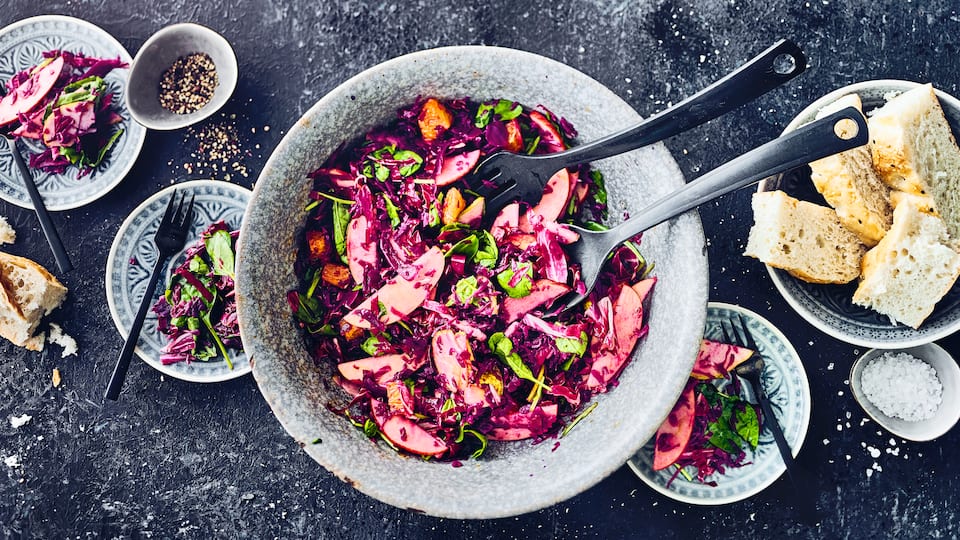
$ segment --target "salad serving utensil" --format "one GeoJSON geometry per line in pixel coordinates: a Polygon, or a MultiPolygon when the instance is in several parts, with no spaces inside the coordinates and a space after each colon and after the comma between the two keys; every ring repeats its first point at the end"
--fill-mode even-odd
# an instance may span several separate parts
{"type": "Polygon", "coordinates": [[[481,162],[467,180],[473,190],[485,198],[485,216],[492,220],[506,204],[518,199],[533,206],[538,203],[550,178],[561,169],[619,154],[658,142],[705,123],[757,98],[801,74],[806,68],[806,58],[799,46],[788,40],[780,40],[738,69],[687,99],[626,129],[590,143],[552,154],[527,155],[501,151],[490,155],[481,162]]]}
{"type": "Polygon", "coordinates": [[[847,107],[767,143],[707,173],[648,206],[635,217],[609,230],[593,231],[572,225],[567,226],[579,235],[578,239],[566,247],[572,264],[579,264],[581,277],[586,287],[582,293],[574,294],[566,303],[566,309],[575,306],[591,291],[609,254],[618,246],[646,230],[720,196],[758,182],[764,178],[834,154],[864,145],[868,140],[868,128],[863,115],[854,107],[847,107]]]}
{"type": "Polygon", "coordinates": [[[154,237],[154,243],[158,252],[158,257],[150,276],[138,310],[117,361],[105,394],[105,399],[117,400],[123,383],[147,313],[153,299],[153,295],[159,280],[164,261],[176,254],[184,247],[192,222],[194,203],[194,196],[191,195],[189,202],[184,209],[185,194],[178,197],[178,192],[173,191],[154,237]]]}
{"type": "Polygon", "coordinates": [[[773,435],[776,445],[785,465],[786,474],[794,490],[794,498],[802,518],[812,525],[817,522],[816,498],[802,474],[775,414],[763,383],[762,375],[765,364],[758,345],[738,312],[736,321],[721,321],[722,333],[726,342],[744,346],[753,351],[753,356],[734,369],[735,374],[749,385],[762,412],[761,428],[767,427],[773,435]]]}
{"type": "MultiPolygon", "coordinates": [[[[13,157],[40,223],[42,231],[54,255],[57,266],[61,273],[65,273],[73,269],[72,263],[55,226],[47,210],[33,177],[18,148],[16,139],[6,133],[2,133],[4,138],[13,157]]],[[[4,95],[6,90],[4,86],[0,84],[0,98],[4,95]]]]}

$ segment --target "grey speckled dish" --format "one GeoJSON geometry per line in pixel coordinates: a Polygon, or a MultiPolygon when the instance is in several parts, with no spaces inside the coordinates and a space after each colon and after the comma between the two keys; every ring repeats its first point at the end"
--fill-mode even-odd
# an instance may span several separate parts
{"type": "MultiPolygon", "coordinates": [[[[493,444],[481,460],[467,460],[459,467],[399,455],[383,444],[373,444],[346,420],[327,410],[326,404],[346,405],[345,394],[330,381],[330,367],[315,367],[296,328],[285,295],[298,284],[292,267],[311,183],[306,177],[340,144],[394,118],[397,109],[413,102],[416,96],[506,98],[534,106],[541,103],[577,126],[582,141],[591,141],[641,119],[629,105],[593,79],[561,63],[529,53],[495,47],[450,47],[419,52],[390,60],[353,77],[322,98],[291,129],[273,153],[257,181],[240,238],[237,291],[242,336],[259,387],[279,421],[316,461],[362,492],[392,505],[433,515],[456,518],[492,518],[520,514],[558,503],[586,490],[622,466],[652,436],[677,399],[691,369],[703,331],[708,286],[704,236],[697,213],[689,213],[646,232],[641,248],[660,278],[652,297],[649,333],[621,377],[619,386],[596,398],[599,406],[564,438],[535,445],[527,441],[493,444]]],[[[682,175],[664,146],[655,145],[600,163],[608,184],[611,215],[618,222],[626,212],[635,212],[651,197],[660,197],[682,185],[682,175]]]]}
{"type": "MultiPolygon", "coordinates": [[[[768,321],[755,313],[735,305],[711,302],[708,307],[704,338],[723,342],[720,321],[729,320],[737,314],[741,314],[748,329],[757,342],[759,351],[764,357],[763,384],[794,457],[799,453],[809,425],[812,399],[806,374],[798,354],[784,335],[768,321]]],[[[654,450],[652,442],[646,446],[629,461],[629,465],[644,482],[657,491],[671,498],[692,504],[707,505],[720,505],[742,500],[762,491],[780,477],[786,468],[770,429],[761,432],[757,449],[748,451],[745,461],[750,464],[739,468],[728,469],[724,474],[716,474],[708,479],[717,482],[716,487],[688,481],[680,474],[666,487],[675,469],[669,468],[659,471],[652,470],[654,450]]],[[[688,472],[695,476],[695,468],[688,466],[688,472]]],[[[744,396],[751,400],[755,399],[744,390],[744,396]]]]}
{"type": "MultiPolygon", "coordinates": [[[[114,106],[124,121],[119,126],[125,130],[107,154],[103,162],[90,175],[77,179],[77,167],[70,167],[62,174],[51,174],[34,170],[33,174],[47,209],[53,211],[73,209],[97,200],[119,184],[133,166],[139,154],[146,136],[146,129],[132,120],[124,102],[126,90],[127,69],[115,69],[104,78],[108,87],[114,94],[114,106]]],[[[0,29],[0,83],[4,83],[16,73],[41,62],[43,51],[59,49],[102,57],[119,57],[129,64],[132,60],[125,48],[104,30],[84,20],[58,15],[45,15],[22,20],[0,29]]],[[[0,198],[24,208],[34,208],[11,155],[5,148],[0,154],[0,198]]],[[[40,144],[23,140],[24,145],[34,154],[43,150],[40,144]]]]}
{"type": "Polygon", "coordinates": [[[136,121],[150,129],[159,130],[173,130],[189,126],[207,118],[221,108],[230,99],[238,80],[238,65],[236,56],[229,42],[214,30],[194,23],[180,23],[165,27],[149,38],[138,51],[130,69],[129,90],[126,97],[130,113],[136,121]],[[218,84],[210,101],[197,111],[186,114],[177,114],[163,108],[159,101],[160,82],[163,74],[177,59],[195,53],[206,53],[214,63],[218,79],[218,84]]]}
{"type": "MultiPolygon", "coordinates": [[[[784,271],[767,266],[768,271],[776,287],[794,310],[816,328],[837,339],[856,345],[886,349],[911,347],[931,342],[955,333],[960,327],[960,284],[956,284],[938,304],[926,321],[916,330],[901,324],[893,324],[889,318],[870,309],[853,304],[852,298],[858,282],[842,285],[822,285],[808,283],[793,277],[784,271]]],[[[846,94],[857,93],[861,98],[866,112],[883,105],[888,96],[915,88],[919,83],[896,80],[873,80],[854,84],[835,90],[810,105],[798,114],[783,132],[787,133],[812,120],[820,109],[846,94]]],[[[813,187],[808,168],[800,168],[785,174],[767,179],[760,183],[758,191],[782,190],[799,199],[827,205],[813,187]]],[[[937,95],[954,133],[960,135],[960,100],[938,90],[937,95]]]]}
{"type": "MultiPolygon", "coordinates": [[[[108,305],[115,324],[122,337],[128,334],[145,291],[158,299],[173,272],[184,260],[182,253],[167,262],[156,291],[146,291],[150,274],[157,260],[157,254],[153,238],[173,190],[193,195],[195,199],[193,226],[187,237],[186,247],[193,245],[210,224],[222,220],[234,230],[240,227],[251,193],[248,189],[228,182],[209,180],[195,180],[175,184],[151,196],[132,211],[120,227],[112,245],[107,261],[105,282],[108,305]]],[[[235,378],[251,372],[250,364],[243,351],[231,351],[232,370],[221,357],[208,362],[186,362],[164,365],[159,362],[160,352],[167,338],[157,330],[157,316],[150,310],[147,314],[135,352],[150,366],[167,375],[190,382],[217,382],[235,378]]]]}

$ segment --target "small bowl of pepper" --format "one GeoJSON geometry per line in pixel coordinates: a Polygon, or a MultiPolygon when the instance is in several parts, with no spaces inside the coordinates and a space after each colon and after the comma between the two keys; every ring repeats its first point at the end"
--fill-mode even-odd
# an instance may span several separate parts
{"type": "Polygon", "coordinates": [[[209,117],[226,103],[235,89],[238,77],[238,66],[236,56],[229,42],[214,30],[194,23],[180,23],[165,27],[150,37],[138,51],[130,67],[126,99],[128,108],[134,120],[152,130],[174,130],[189,126],[209,117]]]}

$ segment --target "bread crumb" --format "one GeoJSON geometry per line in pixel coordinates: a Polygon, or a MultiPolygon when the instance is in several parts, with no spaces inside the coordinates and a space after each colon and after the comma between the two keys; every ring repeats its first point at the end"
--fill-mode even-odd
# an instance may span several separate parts
{"type": "Polygon", "coordinates": [[[20,466],[19,456],[15,454],[4,458],[4,462],[7,466],[11,468],[15,468],[20,466]]]}
{"type": "Polygon", "coordinates": [[[16,231],[9,224],[7,220],[4,216],[0,216],[0,244],[13,244],[16,239],[16,231]]]}
{"type": "Polygon", "coordinates": [[[49,343],[54,343],[60,345],[63,349],[60,357],[64,358],[71,355],[76,355],[78,350],[76,340],[67,334],[63,332],[62,328],[56,323],[50,323],[50,329],[48,339],[49,343]]]}
{"type": "Polygon", "coordinates": [[[61,383],[61,376],[58,368],[54,368],[52,374],[52,383],[54,387],[58,387],[61,383]]]}
{"type": "Polygon", "coordinates": [[[32,420],[32,416],[25,414],[19,416],[10,416],[10,423],[13,428],[17,429],[21,427],[32,420]]]}

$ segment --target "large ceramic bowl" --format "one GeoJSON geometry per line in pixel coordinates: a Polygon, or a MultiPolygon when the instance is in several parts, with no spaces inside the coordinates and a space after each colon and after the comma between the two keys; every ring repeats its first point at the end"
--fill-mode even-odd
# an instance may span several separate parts
{"type": "MultiPolygon", "coordinates": [[[[679,395],[691,369],[703,331],[708,288],[704,237],[697,213],[689,213],[647,232],[640,247],[659,277],[649,312],[649,333],[621,377],[619,386],[595,398],[599,405],[562,439],[534,445],[529,441],[493,444],[480,460],[466,460],[461,466],[399,455],[385,445],[372,443],[345,419],[329,411],[326,404],[346,405],[346,394],[331,382],[331,368],[314,366],[294,323],[285,295],[298,284],[292,267],[311,183],[307,177],[338,145],[394,118],[397,110],[422,96],[512,99],[531,106],[541,104],[570,120],[579,129],[581,141],[590,141],[639,121],[640,117],[631,107],[599,83],[563,64],[526,52],[490,47],[451,47],[424,51],[393,59],[357,75],[327,94],[294,124],[269,159],[256,184],[238,244],[237,296],[242,338],[261,392],[284,427],[318,463],[362,492],[392,505],[438,516],[461,518],[491,518],[520,514],[558,503],[587,489],[623,465],[653,435],[679,395]]],[[[663,145],[654,145],[598,164],[607,179],[613,221],[682,185],[682,175],[663,145]]]]}
{"type": "MultiPolygon", "coordinates": [[[[960,329],[960,281],[945,295],[922,325],[916,330],[902,324],[893,324],[889,318],[871,309],[853,304],[852,299],[858,281],[842,285],[828,285],[807,283],[792,276],[782,270],[766,266],[775,286],[790,306],[811,324],[828,335],[851,344],[882,349],[905,348],[926,344],[952,334],[960,329]]],[[[788,133],[813,120],[819,110],[847,94],[856,93],[861,97],[865,113],[882,106],[890,97],[917,87],[920,83],[898,80],[873,80],[854,84],[837,89],[814,102],[799,113],[785,128],[784,133],[788,133]]],[[[809,168],[804,167],[765,180],[759,184],[757,191],[782,190],[797,198],[826,206],[826,202],[813,186],[809,168]]],[[[960,135],[960,100],[937,89],[936,94],[955,135],[960,135]]]]}

